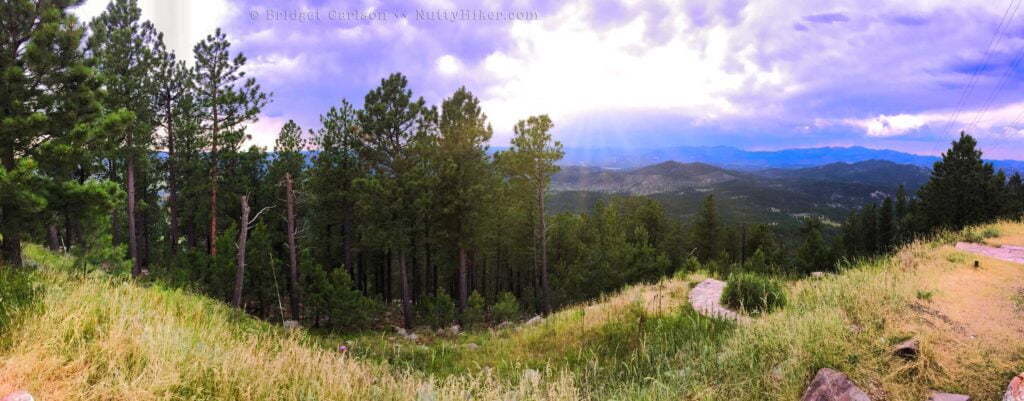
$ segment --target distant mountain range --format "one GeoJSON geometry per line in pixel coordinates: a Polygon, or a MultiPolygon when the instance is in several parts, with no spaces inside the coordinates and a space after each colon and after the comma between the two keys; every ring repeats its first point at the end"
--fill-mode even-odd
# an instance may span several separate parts
{"type": "Polygon", "coordinates": [[[714,194],[724,217],[731,220],[751,222],[792,223],[805,216],[817,215],[835,222],[841,221],[851,210],[895,195],[899,185],[903,185],[912,193],[930,179],[930,170],[918,166],[881,160],[869,160],[855,163],[837,162],[819,166],[794,169],[775,168],[745,171],[724,168],[704,163],[665,162],[633,169],[612,169],[599,167],[567,166],[552,177],[550,204],[553,211],[586,211],[600,200],[615,195],[637,195],[648,196],[662,203],[670,214],[686,218],[697,212],[701,201],[709,194],[714,194]]]}
{"type": "MultiPolygon", "coordinates": [[[[775,168],[787,169],[813,167],[834,163],[854,163],[871,160],[882,160],[902,164],[908,164],[930,169],[940,157],[916,155],[890,150],[871,149],[863,147],[829,147],[794,149],[789,149],[774,151],[749,151],[727,146],[715,146],[713,147],[672,147],[648,149],[580,148],[567,148],[565,157],[560,163],[566,166],[582,166],[616,168],[634,168],[651,165],[667,161],[705,163],[730,169],[747,171],[775,168]]],[[[994,165],[1010,172],[1016,171],[1024,172],[1024,161],[1014,160],[993,160],[994,165]]]]}

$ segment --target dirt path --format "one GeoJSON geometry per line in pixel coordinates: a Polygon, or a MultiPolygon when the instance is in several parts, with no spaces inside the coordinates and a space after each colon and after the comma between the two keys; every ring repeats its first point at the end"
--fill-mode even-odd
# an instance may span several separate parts
{"type": "Polygon", "coordinates": [[[690,290],[688,298],[691,305],[698,312],[706,316],[720,318],[744,322],[749,320],[749,318],[738,313],[723,306],[720,302],[726,283],[722,281],[714,279],[706,279],[698,284],[690,290]]]}
{"type": "Polygon", "coordinates": [[[958,242],[956,245],[956,249],[978,254],[996,259],[1017,263],[1024,264],[1024,247],[1012,245],[1004,245],[997,247],[993,247],[985,245],[972,243],[958,242]]]}

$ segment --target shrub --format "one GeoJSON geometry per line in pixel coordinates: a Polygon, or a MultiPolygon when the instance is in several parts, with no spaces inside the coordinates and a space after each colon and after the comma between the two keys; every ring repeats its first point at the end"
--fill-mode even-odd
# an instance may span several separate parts
{"type": "Polygon", "coordinates": [[[39,292],[34,283],[31,277],[31,272],[24,269],[17,269],[6,266],[0,266],[0,333],[3,333],[10,324],[16,319],[18,312],[27,305],[31,304],[39,292]]]}
{"type": "Polygon", "coordinates": [[[486,303],[484,298],[477,291],[473,291],[469,297],[465,308],[462,315],[462,322],[468,329],[483,322],[484,320],[486,309],[486,303]]]}
{"type": "Polygon", "coordinates": [[[786,302],[785,292],[782,283],[777,280],[752,273],[738,273],[730,275],[722,296],[722,300],[725,305],[753,313],[768,312],[776,308],[784,306],[786,302]]]}
{"type": "Polygon", "coordinates": [[[492,307],[492,320],[496,322],[511,321],[518,320],[520,312],[519,308],[520,306],[515,296],[509,292],[504,292],[499,297],[496,303],[492,307]]]}
{"type": "Polygon", "coordinates": [[[342,268],[336,268],[328,272],[315,264],[306,268],[303,280],[305,295],[306,313],[314,325],[340,329],[357,330],[367,328],[380,309],[378,304],[372,300],[363,296],[359,291],[354,288],[351,280],[346,270],[342,268]]]}
{"type": "Polygon", "coordinates": [[[417,311],[419,322],[434,328],[440,328],[448,326],[455,320],[456,310],[454,300],[447,294],[442,291],[439,295],[423,297],[417,304],[417,311]]]}

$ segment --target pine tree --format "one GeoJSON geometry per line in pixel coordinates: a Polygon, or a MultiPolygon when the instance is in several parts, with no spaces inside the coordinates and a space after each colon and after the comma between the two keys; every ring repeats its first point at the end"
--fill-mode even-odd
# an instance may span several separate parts
{"type": "Polygon", "coordinates": [[[32,224],[46,205],[38,165],[31,159],[40,153],[42,143],[69,131],[53,130],[50,122],[63,100],[77,98],[72,92],[78,90],[89,75],[79,48],[85,30],[67,10],[77,2],[69,0],[43,2],[17,1],[0,2],[0,13],[3,17],[3,38],[0,42],[0,85],[0,143],[0,188],[0,263],[21,267],[21,240],[24,229],[32,224]]]}
{"type": "Polygon", "coordinates": [[[299,320],[301,316],[300,306],[301,301],[298,257],[299,253],[296,229],[297,214],[296,207],[296,186],[301,183],[305,159],[303,152],[307,146],[302,136],[302,129],[294,121],[289,120],[282,128],[276,141],[274,159],[271,176],[276,177],[283,190],[282,194],[286,205],[284,219],[286,223],[286,237],[288,250],[289,276],[288,285],[290,304],[293,320],[299,320]]]}
{"type": "Polygon", "coordinates": [[[548,115],[541,115],[522,120],[515,125],[511,148],[502,153],[512,167],[513,175],[511,179],[518,182],[521,187],[525,189],[524,193],[531,194],[534,200],[531,210],[535,222],[534,227],[534,265],[539,277],[540,301],[540,311],[545,315],[551,313],[549,274],[548,270],[546,217],[544,207],[545,194],[550,183],[551,176],[560,169],[555,163],[565,155],[561,143],[552,139],[551,131],[553,125],[548,115]]]}
{"type": "Polygon", "coordinates": [[[268,95],[264,93],[253,77],[246,78],[243,68],[247,59],[240,53],[233,58],[230,55],[230,43],[223,32],[218,28],[214,34],[208,36],[194,47],[196,99],[202,118],[201,128],[206,136],[207,153],[210,160],[209,179],[209,232],[208,239],[209,253],[215,257],[217,250],[217,239],[218,192],[221,176],[221,163],[224,153],[236,152],[246,137],[244,129],[246,123],[255,122],[261,110],[268,103],[268,95]]]}
{"type": "Polygon", "coordinates": [[[362,209],[372,216],[376,222],[373,227],[377,242],[382,244],[388,259],[385,264],[390,265],[397,256],[400,276],[399,281],[401,293],[404,328],[412,328],[413,322],[411,292],[407,259],[413,233],[411,228],[414,224],[410,210],[415,203],[418,188],[414,174],[418,162],[415,150],[416,143],[429,134],[436,124],[434,115],[426,106],[422,98],[414,100],[405,77],[396,73],[381,81],[380,86],[370,91],[364,99],[364,109],[358,113],[358,121],[364,136],[364,145],[360,147],[361,157],[367,162],[372,173],[367,179],[361,181],[362,209]]]}
{"type": "Polygon", "coordinates": [[[878,211],[877,235],[876,242],[876,248],[880,252],[889,252],[894,246],[896,238],[896,234],[895,211],[894,204],[891,198],[886,197],[878,211]]]}
{"type": "Polygon", "coordinates": [[[707,262],[718,258],[721,251],[720,247],[722,231],[718,220],[717,209],[715,205],[714,195],[708,195],[704,201],[699,215],[693,229],[692,242],[695,247],[697,258],[703,262],[707,262]]]}
{"type": "MultiPolygon", "coordinates": [[[[137,178],[139,159],[147,154],[151,146],[155,120],[152,99],[155,94],[154,82],[151,78],[157,61],[152,51],[157,35],[150,21],[140,22],[141,11],[135,0],[116,0],[108,5],[105,11],[90,23],[92,35],[88,41],[87,48],[93,62],[99,72],[106,91],[102,101],[110,112],[125,114],[112,120],[121,123],[109,130],[108,142],[112,152],[109,157],[112,165],[117,161],[123,161],[127,196],[127,219],[129,252],[132,263],[132,273],[134,277],[141,273],[142,266],[140,262],[137,203],[137,178]]],[[[115,179],[118,174],[112,170],[110,176],[115,179]]]]}
{"type": "Polygon", "coordinates": [[[359,157],[360,133],[356,118],[356,112],[346,100],[338,107],[333,107],[325,114],[320,116],[322,128],[313,133],[312,141],[318,151],[313,158],[312,166],[308,176],[310,198],[312,203],[310,211],[314,216],[312,223],[319,235],[319,239],[316,243],[319,250],[316,254],[319,264],[329,266],[337,260],[330,252],[332,248],[334,228],[340,226],[343,265],[353,279],[357,278],[355,267],[355,251],[358,219],[356,215],[356,205],[357,197],[354,191],[354,182],[364,175],[363,166],[359,157]]]}
{"type": "Polygon", "coordinates": [[[175,256],[179,248],[180,222],[179,181],[180,156],[179,138],[186,125],[181,119],[188,114],[187,105],[191,104],[191,88],[193,77],[192,70],[186,66],[185,62],[177,59],[173,51],[167,50],[161,33],[158,37],[154,51],[157,63],[155,73],[156,95],[153,100],[153,105],[156,115],[156,123],[163,128],[163,146],[167,153],[165,165],[166,169],[168,220],[168,242],[170,256],[175,256]]]}
{"type": "Polygon", "coordinates": [[[943,154],[942,159],[934,164],[930,180],[918,192],[923,216],[929,228],[944,228],[957,229],[987,221],[996,217],[997,213],[999,196],[994,169],[991,163],[987,163],[982,160],[982,152],[976,149],[977,143],[971,136],[961,132],[960,138],[952,143],[952,147],[943,154]]]}
{"type": "Polygon", "coordinates": [[[442,103],[439,127],[438,150],[440,157],[440,187],[438,192],[442,195],[443,214],[449,232],[458,250],[458,305],[460,316],[465,311],[468,296],[467,277],[467,250],[472,244],[475,229],[479,226],[481,215],[485,208],[486,197],[491,193],[488,171],[490,167],[486,144],[494,134],[479,106],[479,100],[463,87],[442,103]]]}
{"type": "Polygon", "coordinates": [[[797,253],[797,261],[802,274],[808,274],[815,271],[832,270],[833,262],[828,247],[821,234],[821,224],[820,220],[814,219],[806,219],[801,230],[804,236],[804,241],[797,253]]]}

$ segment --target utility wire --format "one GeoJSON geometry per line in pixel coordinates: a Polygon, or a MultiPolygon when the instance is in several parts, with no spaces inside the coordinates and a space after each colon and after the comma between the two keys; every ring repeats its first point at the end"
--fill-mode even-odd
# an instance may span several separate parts
{"type": "Polygon", "coordinates": [[[969,98],[979,79],[979,73],[982,67],[986,65],[991,56],[993,48],[997,45],[1002,36],[1003,29],[1007,24],[1012,9],[1015,16],[1016,8],[1019,7],[1019,0],[1011,0],[1006,9],[997,27],[996,31],[985,52],[982,63],[975,68],[965,90],[963,91],[957,104],[955,113],[943,131],[948,131],[950,127],[957,123],[963,107],[967,104],[965,100],[969,98]]]}
{"type": "MultiPolygon", "coordinates": [[[[1010,81],[1010,77],[1022,60],[1024,60],[1024,47],[1017,54],[998,81],[996,86],[983,104],[982,111],[976,114],[975,117],[967,129],[969,131],[974,129],[978,123],[982,122],[984,117],[993,105],[999,94],[1007,85],[1010,81]]],[[[1020,5],[1019,0],[1011,16],[1011,21],[1016,13],[1020,5]]]]}

